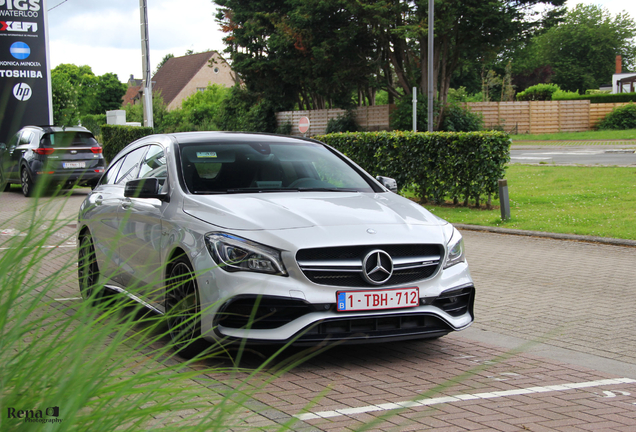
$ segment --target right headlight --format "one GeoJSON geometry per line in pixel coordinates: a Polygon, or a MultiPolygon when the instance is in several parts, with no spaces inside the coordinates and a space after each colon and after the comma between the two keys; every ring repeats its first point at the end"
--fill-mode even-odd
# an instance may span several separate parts
{"type": "Polygon", "coordinates": [[[206,247],[214,260],[223,270],[230,272],[239,271],[245,271],[287,276],[287,272],[282,262],[281,251],[255,242],[225,233],[208,233],[205,236],[206,247]]]}
{"type": "Polygon", "coordinates": [[[460,233],[456,228],[449,224],[452,229],[449,241],[447,243],[447,252],[444,267],[442,268],[446,269],[452,266],[465,261],[463,236],[460,233]]]}

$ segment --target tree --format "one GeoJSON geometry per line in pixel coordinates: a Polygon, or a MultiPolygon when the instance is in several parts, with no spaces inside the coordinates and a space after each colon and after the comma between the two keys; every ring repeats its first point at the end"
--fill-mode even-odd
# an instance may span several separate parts
{"type": "Polygon", "coordinates": [[[118,109],[121,107],[123,95],[126,93],[126,85],[120,82],[116,74],[108,73],[97,77],[92,71],[91,67],[86,65],[78,66],[71,64],[60,64],[53,69],[51,73],[52,77],[57,75],[57,79],[52,81],[53,92],[59,87],[60,92],[64,93],[67,86],[71,86],[74,90],[77,96],[75,104],[80,116],[88,114],[103,114],[106,110],[118,109]]]}
{"type": "Polygon", "coordinates": [[[549,65],[553,71],[552,82],[558,84],[562,90],[583,92],[587,89],[597,88],[602,84],[610,81],[615,69],[615,57],[621,54],[625,68],[633,67],[635,59],[635,52],[633,48],[633,39],[636,34],[636,26],[634,20],[626,13],[621,13],[614,16],[606,9],[592,4],[586,5],[580,4],[566,14],[564,22],[552,28],[533,41],[534,67],[539,67],[549,65]]]}
{"type": "Polygon", "coordinates": [[[54,69],[51,73],[52,91],[52,99],[54,124],[60,126],[76,126],[79,122],[80,113],[78,107],[78,92],[69,80],[67,75],[54,69]]]}
{"type": "Polygon", "coordinates": [[[106,73],[98,77],[95,95],[96,95],[96,100],[94,104],[94,111],[88,114],[102,114],[109,110],[113,110],[120,109],[122,104],[122,98],[126,93],[127,86],[119,81],[118,76],[113,73],[106,73]]]}
{"type": "MultiPolygon", "coordinates": [[[[410,97],[414,86],[425,94],[427,90],[427,60],[428,0],[325,0],[317,2],[275,0],[271,1],[215,0],[222,7],[217,18],[228,35],[225,40],[235,68],[249,88],[278,96],[286,102],[293,101],[301,108],[320,108],[330,105],[345,107],[351,100],[351,93],[367,94],[379,89],[387,90],[391,98],[410,97]]],[[[532,29],[541,25],[541,20],[530,20],[527,16],[536,4],[562,5],[565,0],[445,0],[436,2],[434,69],[435,85],[440,101],[445,104],[452,75],[466,63],[483,63],[495,59],[505,47],[526,36],[532,29]]]]}
{"type": "Polygon", "coordinates": [[[283,108],[297,107],[308,109],[318,109],[333,106],[347,107],[352,104],[351,95],[359,90],[370,88],[375,69],[369,60],[374,56],[374,42],[360,17],[362,11],[356,2],[349,0],[331,0],[316,2],[274,0],[269,1],[216,0],[222,7],[217,17],[227,35],[225,41],[232,60],[232,67],[244,81],[248,90],[259,94],[283,108]]]}

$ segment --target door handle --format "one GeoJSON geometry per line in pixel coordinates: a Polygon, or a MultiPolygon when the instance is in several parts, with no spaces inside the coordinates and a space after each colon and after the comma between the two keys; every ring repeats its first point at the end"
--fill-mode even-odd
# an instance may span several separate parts
{"type": "Polygon", "coordinates": [[[104,196],[100,195],[96,197],[95,202],[96,205],[102,205],[103,201],[103,197],[104,196]]]}
{"type": "Polygon", "coordinates": [[[121,205],[123,209],[128,209],[132,206],[132,202],[131,200],[127,198],[127,199],[122,201],[121,205]]]}

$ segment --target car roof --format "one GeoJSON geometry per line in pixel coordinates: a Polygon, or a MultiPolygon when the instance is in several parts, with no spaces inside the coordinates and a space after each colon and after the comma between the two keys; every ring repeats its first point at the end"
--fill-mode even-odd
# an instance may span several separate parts
{"type": "Polygon", "coordinates": [[[40,126],[30,125],[23,128],[24,129],[28,128],[32,129],[36,129],[44,133],[67,132],[84,132],[93,133],[85,127],[79,126],[70,127],[58,126],[50,126],[52,125],[40,126]]]}
{"type": "Polygon", "coordinates": [[[173,140],[179,144],[188,144],[206,142],[241,143],[259,142],[262,143],[278,143],[285,142],[298,144],[304,142],[308,143],[323,144],[318,141],[304,138],[285,135],[279,135],[263,133],[233,132],[203,131],[197,132],[188,132],[168,134],[173,140]]]}

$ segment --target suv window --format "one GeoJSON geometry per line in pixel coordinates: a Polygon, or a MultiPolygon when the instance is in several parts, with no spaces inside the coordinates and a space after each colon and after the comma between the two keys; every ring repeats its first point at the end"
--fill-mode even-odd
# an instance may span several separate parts
{"type": "Polygon", "coordinates": [[[22,145],[29,144],[31,140],[33,134],[32,132],[27,130],[28,131],[23,131],[23,132],[20,138],[19,143],[18,145],[22,145]]]}

